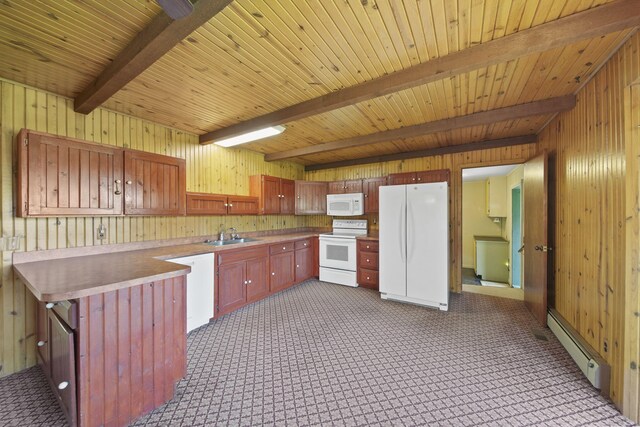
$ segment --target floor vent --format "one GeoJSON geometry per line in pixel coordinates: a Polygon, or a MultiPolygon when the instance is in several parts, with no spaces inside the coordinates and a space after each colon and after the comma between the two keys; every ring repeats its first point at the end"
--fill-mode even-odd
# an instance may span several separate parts
{"type": "Polygon", "coordinates": [[[566,320],[561,317],[557,311],[553,309],[549,309],[547,316],[547,322],[549,327],[593,386],[601,391],[604,396],[609,397],[610,375],[610,367],[606,362],[577,332],[574,328],[570,326],[566,320]]]}

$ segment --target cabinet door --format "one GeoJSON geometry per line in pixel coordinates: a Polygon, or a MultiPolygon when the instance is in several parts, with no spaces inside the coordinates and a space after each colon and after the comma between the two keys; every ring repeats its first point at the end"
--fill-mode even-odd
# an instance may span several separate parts
{"type": "Polygon", "coordinates": [[[202,193],[186,193],[186,215],[225,215],[227,212],[227,206],[228,204],[226,195],[222,195],[202,193]]]}
{"type": "Polygon", "coordinates": [[[362,179],[359,179],[355,180],[348,180],[344,181],[344,193],[362,193],[363,191],[363,183],[362,179]]]}
{"type": "Polygon", "coordinates": [[[312,277],[313,271],[313,248],[309,247],[308,248],[300,249],[295,251],[295,264],[296,268],[295,273],[295,283],[299,283],[308,279],[312,277]]]}
{"type": "Polygon", "coordinates": [[[280,213],[283,214],[295,214],[295,181],[286,179],[281,179],[281,183],[280,188],[281,192],[280,213]]]}
{"type": "Polygon", "coordinates": [[[254,259],[246,261],[246,290],[247,302],[251,302],[259,300],[265,297],[269,293],[268,268],[268,257],[264,257],[262,258],[254,259]]]}
{"type": "Polygon", "coordinates": [[[387,181],[387,177],[382,177],[378,178],[371,178],[363,180],[364,204],[364,209],[365,213],[375,213],[379,212],[379,187],[386,185],[387,181]]]}
{"type": "Polygon", "coordinates": [[[49,332],[48,333],[49,326],[48,311],[45,306],[45,302],[37,302],[37,328],[36,332],[37,348],[37,353],[42,364],[43,371],[48,375],[50,375],[49,360],[50,355],[49,332]]]}
{"type": "Polygon", "coordinates": [[[218,301],[217,303],[218,315],[226,314],[244,305],[246,301],[245,268],[245,262],[239,262],[218,266],[218,301]]]}
{"type": "Polygon", "coordinates": [[[319,259],[320,255],[319,244],[319,238],[315,235],[312,240],[313,252],[313,276],[315,277],[319,277],[319,259]]]}
{"type": "Polygon", "coordinates": [[[17,216],[110,215],[122,215],[123,150],[112,146],[88,143],[83,141],[30,131],[22,130],[18,138],[18,197],[17,216]]]}
{"type": "Polygon", "coordinates": [[[280,201],[281,197],[280,188],[280,182],[279,178],[268,176],[262,176],[261,184],[262,186],[262,192],[261,204],[262,208],[260,213],[267,214],[275,214],[280,212],[280,201]]]}
{"type": "Polygon", "coordinates": [[[125,177],[124,193],[125,197],[125,214],[130,215],[185,215],[186,181],[185,160],[156,154],[130,150],[126,150],[124,159],[125,177]]]}
{"type": "Polygon", "coordinates": [[[422,183],[441,182],[449,182],[449,169],[438,169],[440,170],[422,171],[416,172],[416,182],[422,183]]]}
{"type": "Polygon", "coordinates": [[[401,185],[415,183],[416,181],[416,174],[413,172],[407,172],[409,173],[404,173],[390,174],[388,177],[388,185],[401,185]]]}
{"type": "Polygon", "coordinates": [[[295,277],[294,252],[290,251],[270,256],[270,292],[276,292],[285,289],[295,283],[295,277]]]}
{"type": "Polygon", "coordinates": [[[328,194],[341,194],[345,192],[344,189],[344,181],[334,181],[328,183],[328,194]]]}
{"type": "Polygon", "coordinates": [[[296,198],[295,205],[295,215],[326,214],[326,197],[328,189],[328,184],[325,182],[303,181],[295,181],[296,198]]]}
{"type": "Polygon", "coordinates": [[[77,412],[76,397],[75,358],[74,335],[72,331],[63,323],[53,311],[48,310],[49,332],[51,357],[50,361],[51,373],[51,380],[57,397],[71,425],[76,425],[75,421],[77,412]]]}
{"type": "Polygon", "coordinates": [[[258,198],[249,196],[228,196],[228,214],[245,215],[253,215],[258,214],[258,198]]]}

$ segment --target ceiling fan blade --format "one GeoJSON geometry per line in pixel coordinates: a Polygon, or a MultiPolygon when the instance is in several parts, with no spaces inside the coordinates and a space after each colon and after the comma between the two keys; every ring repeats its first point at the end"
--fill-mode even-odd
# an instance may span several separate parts
{"type": "Polygon", "coordinates": [[[193,10],[193,4],[188,0],[156,0],[168,16],[175,20],[183,18],[189,15],[193,10]]]}

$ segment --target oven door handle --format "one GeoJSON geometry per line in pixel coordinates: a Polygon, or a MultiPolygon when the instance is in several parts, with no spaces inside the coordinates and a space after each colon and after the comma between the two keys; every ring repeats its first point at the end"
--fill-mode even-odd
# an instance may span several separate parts
{"type": "Polygon", "coordinates": [[[328,236],[320,236],[320,242],[335,243],[346,245],[351,245],[355,246],[355,238],[339,238],[328,236]]]}

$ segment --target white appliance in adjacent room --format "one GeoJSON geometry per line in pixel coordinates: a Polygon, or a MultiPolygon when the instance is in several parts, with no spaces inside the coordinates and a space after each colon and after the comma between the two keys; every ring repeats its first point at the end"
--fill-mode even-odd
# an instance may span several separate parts
{"type": "Polygon", "coordinates": [[[449,242],[448,187],[446,182],[420,184],[381,186],[379,192],[379,287],[382,298],[438,308],[444,311],[448,311],[449,287],[449,242]]]}
{"type": "Polygon", "coordinates": [[[348,193],[344,194],[331,194],[327,195],[327,215],[334,216],[350,216],[363,215],[364,211],[364,198],[363,193],[348,193]]]}
{"type": "Polygon", "coordinates": [[[321,234],[319,236],[319,245],[320,255],[319,264],[320,268],[319,275],[319,280],[353,287],[358,287],[357,280],[356,269],[357,265],[356,238],[358,236],[367,234],[367,220],[343,220],[333,219],[333,232],[321,234]]]}
{"type": "Polygon", "coordinates": [[[209,322],[214,314],[214,270],[215,266],[213,252],[204,254],[172,259],[168,261],[191,267],[191,271],[187,276],[187,305],[186,309],[187,313],[187,333],[209,322]]]}

